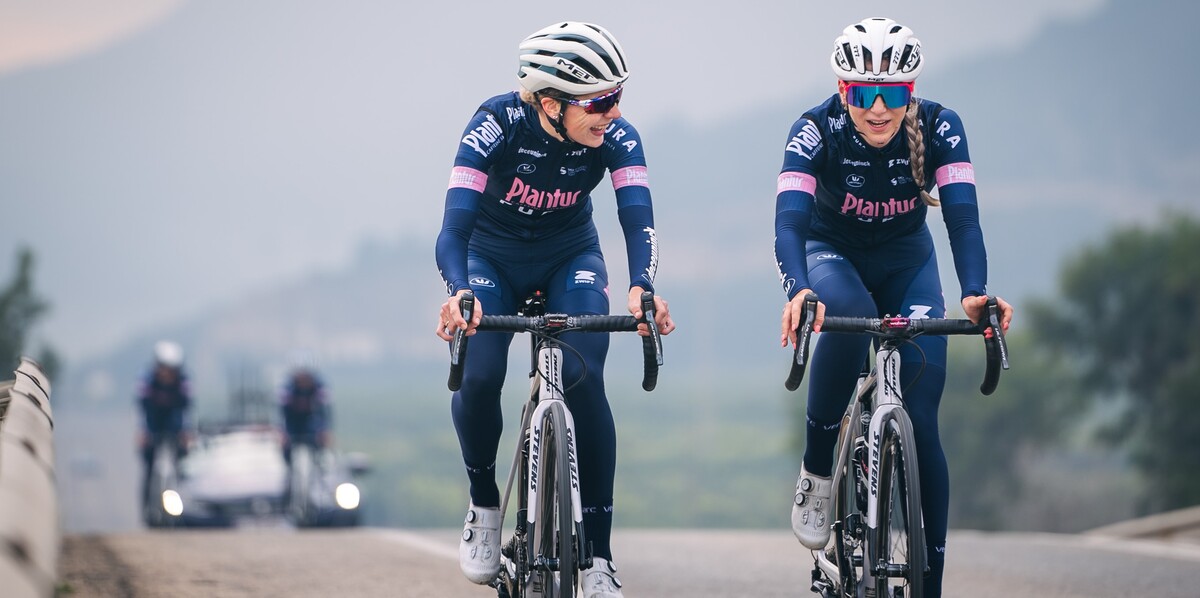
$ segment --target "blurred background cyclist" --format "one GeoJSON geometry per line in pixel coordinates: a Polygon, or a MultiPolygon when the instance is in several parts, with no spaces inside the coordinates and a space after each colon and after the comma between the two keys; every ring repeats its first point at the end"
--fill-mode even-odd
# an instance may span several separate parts
{"type": "Polygon", "coordinates": [[[151,466],[158,441],[173,441],[176,445],[176,460],[186,454],[189,437],[191,400],[186,373],[183,368],[184,354],[182,347],[173,341],[163,340],[154,345],[153,361],[139,388],[137,402],[142,414],[138,445],[143,464],[142,490],[141,494],[143,507],[148,503],[151,466]]]}
{"type": "Polygon", "coordinates": [[[331,442],[331,411],[325,384],[313,365],[309,363],[301,363],[292,367],[287,376],[280,397],[280,410],[283,423],[283,454],[285,462],[291,467],[291,450],[293,445],[300,443],[308,444],[315,449],[327,448],[331,442]]]}

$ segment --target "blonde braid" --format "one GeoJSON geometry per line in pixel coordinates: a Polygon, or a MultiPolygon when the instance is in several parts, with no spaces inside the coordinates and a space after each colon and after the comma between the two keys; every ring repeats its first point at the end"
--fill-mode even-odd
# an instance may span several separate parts
{"type": "Polygon", "coordinates": [[[907,140],[910,151],[910,164],[914,181],[918,188],[921,198],[926,205],[935,207],[940,206],[940,201],[931,196],[925,189],[925,148],[923,136],[918,124],[918,113],[919,101],[917,97],[913,96],[910,101],[905,117],[905,125],[907,133],[907,140]]]}

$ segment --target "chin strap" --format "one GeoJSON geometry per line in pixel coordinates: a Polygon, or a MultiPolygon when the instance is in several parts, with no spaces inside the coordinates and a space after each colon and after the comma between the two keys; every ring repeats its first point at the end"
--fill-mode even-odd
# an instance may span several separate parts
{"type": "Polygon", "coordinates": [[[547,114],[547,119],[551,124],[554,129],[563,139],[566,143],[579,144],[571,138],[562,122],[568,105],[566,101],[558,98],[553,98],[559,102],[560,108],[559,114],[557,118],[552,118],[547,114]]]}

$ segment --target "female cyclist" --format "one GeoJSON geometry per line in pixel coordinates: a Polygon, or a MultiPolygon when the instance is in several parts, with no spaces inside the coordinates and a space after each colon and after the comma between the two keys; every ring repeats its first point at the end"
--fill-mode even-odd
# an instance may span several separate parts
{"type": "MultiPolygon", "coordinates": [[[[967,317],[978,322],[986,302],[986,254],[978,216],[973,168],[962,123],[954,111],[914,96],[914,82],[924,65],[920,44],[910,29],[885,18],[870,18],[848,26],[835,41],[831,62],[838,79],[838,92],[797,119],[790,132],[777,185],[775,255],[788,301],[783,310],[781,345],[793,344],[805,294],[816,293],[820,300],[813,329],[818,330],[825,315],[872,317],[897,314],[913,318],[941,318],[946,312],[931,235],[925,221],[930,206],[941,207],[961,289],[961,305],[967,317]],[[940,200],[929,195],[936,183],[940,200]]],[[[792,528],[803,546],[822,550],[829,538],[832,457],[841,418],[871,341],[860,335],[822,335],[814,349],[807,406],[806,446],[792,509],[792,528]]],[[[915,432],[930,571],[925,596],[941,596],[949,494],[948,469],[938,436],[937,412],[945,380],[946,337],[928,336],[901,350],[901,379],[915,432]]],[[[1012,306],[1000,299],[1002,329],[1007,329],[1012,317],[1012,306]]]]}
{"type": "MultiPolygon", "coordinates": [[[[617,40],[604,28],[588,23],[560,22],[533,33],[520,44],[519,90],[485,100],[468,123],[458,148],[446,198],[443,224],[436,246],[436,261],[450,296],[440,309],[437,335],[449,341],[457,328],[473,334],[461,387],[453,396],[452,412],[470,484],[470,503],[460,547],[460,565],[466,577],[477,584],[489,583],[499,572],[500,498],[495,478],[495,462],[502,429],[501,392],[512,334],[474,332],[482,313],[515,314],[521,301],[539,289],[548,295],[547,311],[574,314],[609,314],[609,279],[592,216],[591,192],[609,171],[629,260],[628,310],[640,318],[640,294],[652,290],[659,259],[642,142],[634,127],[624,119],[618,106],[628,74],[625,55],[617,40]],[[471,323],[459,311],[459,297],[469,290],[477,297],[471,323]]],[[[566,397],[577,427],[580,485],[585,531],[593,547],[594,567],[582,572],[583,595],[588,598],[622,597],[610,549],[616,452],[614,421],[604,389],[603,370],[609,343],[608,335],[575,333],[562,338],[578,351],[582,361],[564,353],[564,379],[577,381],[586,368],[587,377],[566,397]]],[[[666,302],[655,296],[656,322],[663,336],[675,329],[666,302]]]]}

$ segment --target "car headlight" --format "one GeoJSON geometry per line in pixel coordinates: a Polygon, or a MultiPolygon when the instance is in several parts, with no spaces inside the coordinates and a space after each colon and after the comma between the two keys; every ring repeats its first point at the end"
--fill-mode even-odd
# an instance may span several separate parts
{"type": "Polygon", "coordinates": [[[165,490],[162,494],[161,498],[164,511],[172,516],[180,516],[183,512],[183,501],[179,494],[174,490],[165,490]]]}
{"type": "Polygon", "coordinates": [[[349,510],[357,508],[360,502],[360,492],[355,484],[346,482],[338,485],[335,491],[335,499],[338,506],[345,510],[349,510]]]}

